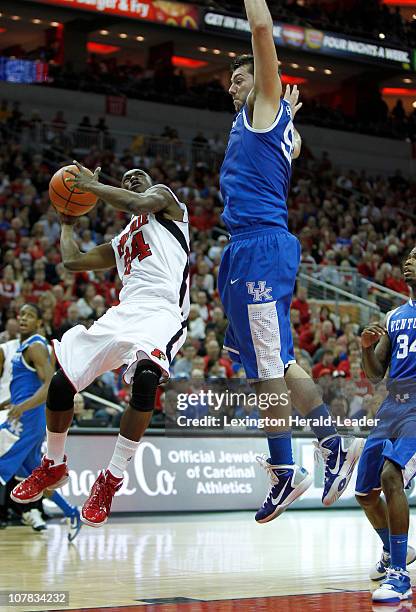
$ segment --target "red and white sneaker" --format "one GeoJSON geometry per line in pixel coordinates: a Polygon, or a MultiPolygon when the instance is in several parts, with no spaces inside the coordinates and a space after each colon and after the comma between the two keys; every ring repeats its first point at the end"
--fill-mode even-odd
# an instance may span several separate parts
{"type": "Polygon", "coordinates": [[[81,514],[81,520],[86,524],[93,527],[99,527],[107,522],[109,516],[114,495],[121,487],[123,482],[123,478],[117,478],[110,473],[109,470],[101,471],[91,490],[90,495],[83,506],[81,514]]]}
{"type": "Polygon", "coordinates": [[[24,480],[12,490],[10,496],[13,501],[23,504],[34,502],[42,498],[45,490],[53,490],[59,488],[68,481],[69,477],[67,466],[67,459],[65,455],[63,463],[59,464],[55,466],[53,460],[48,459],[45,455],[42,459],[41,465],[33,471],[31,475],[24,480]]]}

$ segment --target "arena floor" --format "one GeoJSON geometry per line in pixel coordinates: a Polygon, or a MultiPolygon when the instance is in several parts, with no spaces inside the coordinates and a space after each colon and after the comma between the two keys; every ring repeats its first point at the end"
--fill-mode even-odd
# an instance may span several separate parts
{"type": "MultiPolygon", "coordinates": [[[[294,611],[407,610],[413,609],[411,603],[393,607],[371,605],[370,590],[375,586],[366,578],[370,566],[380,555],[380,543],[360,511],[322,510],[318,511],[289,511],[270,524],[256,525],[251,512],[233,513],[146,516],[114,519],[101,530],[84,527],[74,544],[67,544],[65,526],[57,522],[50,523],[46,532],[38,534],[25,527],[11,527],[1,532],[0,544],[1,590],[69,591],[69,605],[48,607],[30,606],[0,607],[4,610],[72,610],[127,612],[145,607],[153,611],[187,611],[192,612],[242,610],[294,611]]],[[[410,543],[416,541],[413,525],[410,532],[410,543]]],[[[411,571],[416,579],[416,568],[411,571]]]]}

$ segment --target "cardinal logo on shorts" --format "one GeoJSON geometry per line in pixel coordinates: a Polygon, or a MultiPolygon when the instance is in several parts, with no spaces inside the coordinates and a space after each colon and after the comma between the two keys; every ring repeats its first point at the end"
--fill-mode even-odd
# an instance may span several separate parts
{"type": "Polygon", "coordinates": [[[159,349],[155,348],[151,353],[151,355],[161,360],[166,360],[166,355],[159,349]]]}

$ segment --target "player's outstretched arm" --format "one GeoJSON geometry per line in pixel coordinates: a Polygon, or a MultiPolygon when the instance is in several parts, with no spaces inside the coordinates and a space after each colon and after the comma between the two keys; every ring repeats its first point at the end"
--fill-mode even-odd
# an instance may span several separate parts
{"type": "Polygon", "coordinates": [[[363,369],[368,379],[372,382],[377,383],[383,379],[388,368],[391,356],[391,343],[386,328],[378,324],[373,324],[364,329],[361,336],[362,356],[363,369]]]}
{"type": "MultiPolygon", "coordinates": [[[[160,212],[165,210],[169,213],[173,209],[179,209],[177,205],[169,191],[159,186],[155,186],[149,189],[144,193],[136,193],[123,188],[106,185],[99,182],[98,179],[101,168],[97,168],[92,176],[78,161],[74,160],[74,164],[78,167],[79,173],[68,172],[73,174],[73,178],[65,179],[79,189],[92,193],[116,209],[125,212],[135,215],[160,212]]],[[[183,214],[180,212],[178,220],[182,220],[183,214]]],[[[174,212],[173,217],[177,216],[174,212]]]]}
{"type": "Polygon", "coordinates": [[[74,233],[73,224],[77,219],[60,216],[62,224],[60,245],[62,260],[66,269],[73,271],[99,271],[111,269],[116,266],[115,254],[110,243],[106,243],[95,247],[86,253],[81,252],[75,240],[74,233]]]}
{"type": "Polygon", "coordinates": [[[16,420],[20,418],[21,414],[42,404],[46,401],[49,385],[54,372],[53,364],[50,358],[48,348],[43,344],[38,342],[29,346],[25,352],[25,359],[33,365],[39,378],[43,384],[36,392],[36,393],[20,404],[11,407],[8,417],[11,420],[16,420]]]}
{"type": "Polygon", "coordinates": [[[254,88],[249,99],[249,105],[254,104],[253,113],[253,127],[257,129],[267,129],[274,121],[279,108],[282,91],[281,81],[278,72],[279,68],[277,54],[273,34],[273,23],[271,15],[265,0],[245,0],[245,7],[252,35],[252,44],[254,59],[254,88]]]}

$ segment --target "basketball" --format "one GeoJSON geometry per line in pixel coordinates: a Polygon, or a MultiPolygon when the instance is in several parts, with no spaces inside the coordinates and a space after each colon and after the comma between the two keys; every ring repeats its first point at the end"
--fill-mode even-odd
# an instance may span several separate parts
{"type": "Polygon", "coordinates": [[[49,196],[52,203],[56,210],[63,214],[71,216],[80,216],[88,213],[95,205],[98,199],[94,194],[81,191],[65,180],[74,176],[68,170],[78,173],[78,168],[74,165],[68,165],[58,170],[52,177],[49,184],[49,196]]]}

